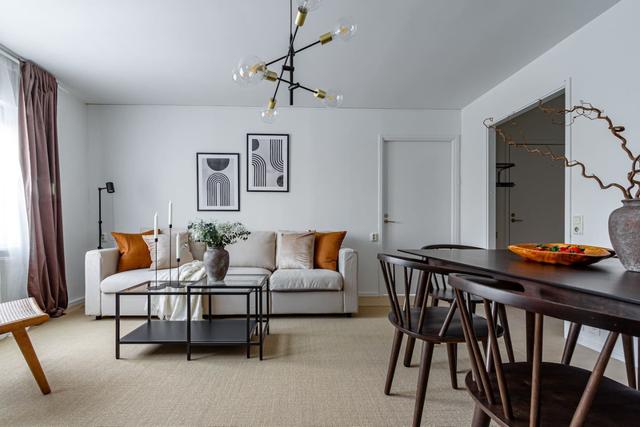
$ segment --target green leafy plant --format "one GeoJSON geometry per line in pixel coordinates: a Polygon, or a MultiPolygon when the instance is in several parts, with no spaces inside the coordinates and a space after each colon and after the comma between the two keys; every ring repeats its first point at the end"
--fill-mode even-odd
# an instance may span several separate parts
{"type": "Polygon", "coordinates": [[[192,240],[204,243],[209,248],[223,249],[226,246],[237,242],[241,240],[247,240],[250,233],[242,223],[238,222],[231,223],[231,222],[206,221],[202,219],[189,223],[188,227],[192,240]]]}

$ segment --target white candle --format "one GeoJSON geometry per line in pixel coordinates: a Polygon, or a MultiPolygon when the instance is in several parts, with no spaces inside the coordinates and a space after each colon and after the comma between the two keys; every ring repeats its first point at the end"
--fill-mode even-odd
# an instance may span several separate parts
{"type": "Polygon", "coordinates": [[[175,242],[176,248],[176,258],[179,259],[180,257],[180,233],[177,233],[176,238],[176,244],[175,242]]]}
{"type": "Polygon", "coordinates": [[[168,206],[168,224],[171,225],[172,225],[172,201],[169,201],[168,206]]]}
{"type": "Polygon", "coordinates": [[[158,237],[158,215],[157,211],[154,215],[154,239],[157,239],[158,237]]]}

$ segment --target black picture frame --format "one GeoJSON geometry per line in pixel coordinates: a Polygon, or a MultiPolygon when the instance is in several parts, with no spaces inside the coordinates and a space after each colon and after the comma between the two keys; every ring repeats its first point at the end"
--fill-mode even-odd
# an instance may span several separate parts
{"type": "MultiPolygon", "coordinates": [[[[290,190],[290,157],[289,153],[290,141],[290,134],[253,133],[247,133],[246,140],[246,153],[247,157],[246,164],[246,192],[265,192],[288,193],[290,190]],[[273,140],[282,139],[282,145],[281,152],[282,172],[283,183],[281,189],[277,185],[268,185],[267,170],[263,179],[264,186],[256,185],[256,181],[253,179],[254,167],[252,163],[254,159],[254,149],[252,141],[253,137],[259,137],[256,139],[267,139],[264,137],[274,137],[273,140]]],[[[277,166],[270,161],[268,166],[263,158],[261,161],[264,167],[272,169],[277,166]]],[[[271,176],[274,173],[270,172],[271,176]]]]}
{"type": "MultiPolygon", "coordinates": [[[[240,170],[241,166],[240,161],[240,153],[212,153],[198,152],[196,155],[196,178],[197,188],[196,199],[197,211],[201,212],[205,211],[224,212],[235,212],[240,211],[240,190],[241,186],[240,177],[240,170]],[[231,173],[223,173],[226,169],[219,170],[213,169],[215,172],[210,174],[208,180],[215,174],[224,175],[228,178],[232,177],[235,178],[235,187],[229,179],[230,184],[228,193],[215,193],[216,199],[221,198],[224,202],[224,197],[230,197],[231,194],[235,194],[235,202],[228,207],[216,206],[212,204],[201,204],[204,198],[201,194],[201,190],[204,190],[203,185],[200,184],[203,179],[201,168],[203,164],[200,159],[208,159],[204,156],[212,156],[211,159],[223,159],[227,157],[230,159],[235,159],[235,171],[228,171],[231,173]]],[[[222,188],[225,182],[223,177],[223,183],[218,182],[222,188]]],[[[208,161],[207,166],[211,167],[208,161]]]]}

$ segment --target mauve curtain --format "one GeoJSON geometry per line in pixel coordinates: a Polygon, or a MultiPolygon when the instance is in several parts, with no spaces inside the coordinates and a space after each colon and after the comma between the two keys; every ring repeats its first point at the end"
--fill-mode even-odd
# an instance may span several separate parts
{"type": "Polygon", "coordinates": [[[53,317],[62,315],[68,304],[64,256],[59,164],[57,133],[57,82],[54,76],[32,63],[24,61],[21,65],[19,112],[21,162],[23,176],[29,229],[30,255],[27,290],[29,295],[35,298],[41,308],[53,317]]]}

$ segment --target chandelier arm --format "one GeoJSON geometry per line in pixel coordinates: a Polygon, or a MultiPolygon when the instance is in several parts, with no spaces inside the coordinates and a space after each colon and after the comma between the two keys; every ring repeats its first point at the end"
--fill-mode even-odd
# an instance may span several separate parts
{"type": "Polygon", "coordinates": [[[296,85],[297,87],[312,93],[315,93],[316,91],[312,89],[302,85],[299,83],[294,83],[290,81],[283,78],[278,78],[278,80],[284,83],[286,83],[290,85],[296,85]]]}
{"type": "Polygon", "coordinates": [[[283,75],[285,70],[284,67],[287,63],[293,51],[293,45],[298,32],[299,27],[297,25],[291,38],[289,46],[288,53],[285,58],[285,63],[284,61],[283,67],[280,73],[276,87],[274,93],[272,97],[275,100],[279,89],[282,78],[283,75]]]}
{"type": "MultiPolygon", "coordinates": [[[[311,47],[321,43],[321,42],[322,41],[318,40],[305,46],[299,49],[294,51],[294,55],[311,47]]],[[[288,57],[288,55],[285,55],[266,63],[265,65],[268,66],[278,62],[288,57]]]]}

